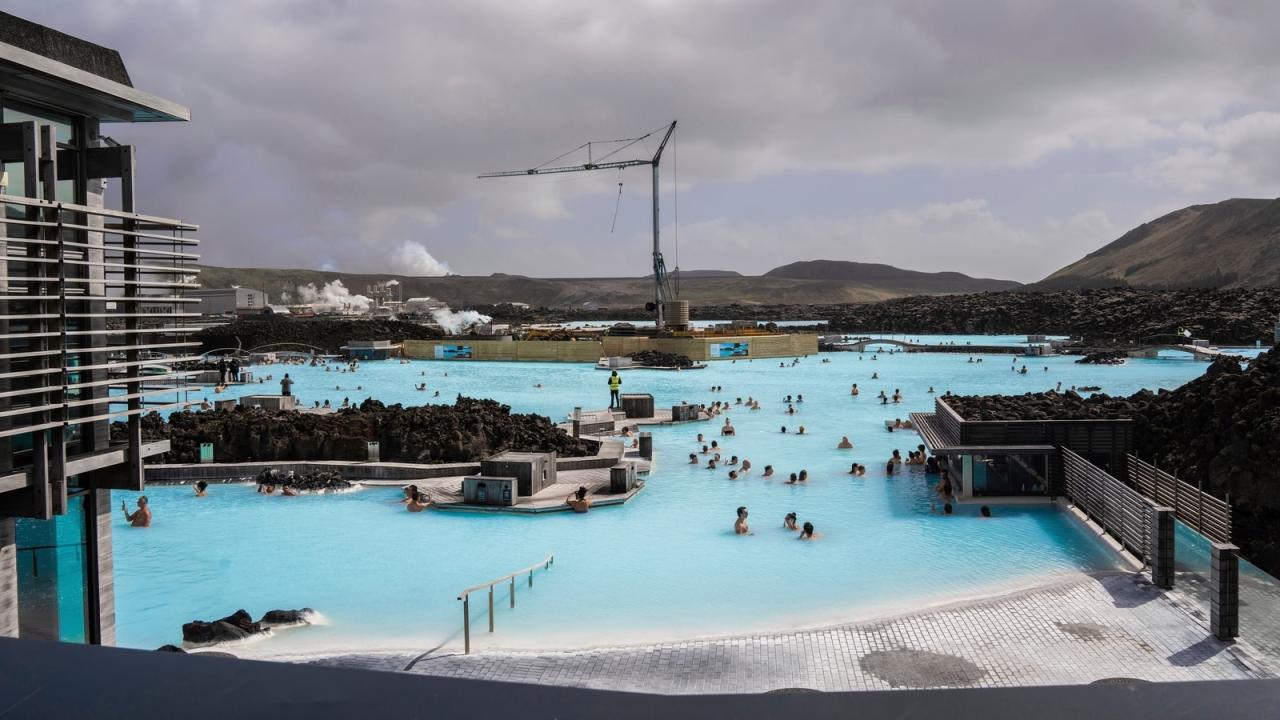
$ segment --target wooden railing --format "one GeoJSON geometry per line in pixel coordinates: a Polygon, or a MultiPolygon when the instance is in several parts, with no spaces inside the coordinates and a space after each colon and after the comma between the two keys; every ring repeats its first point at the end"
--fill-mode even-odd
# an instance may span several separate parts
{"type": "Polygon", "coordinates": [[[1062,448],[1065,493],[1069,500],[1137,557],[1147,559],[1151,554],[1151,526],[1154,505],[1135,490],[1070,450],[1062,448]]]}
{"type": "Polygon", "coordinates": [[[501,583],[510,581],[509,594],[510,606],[513,610],[516,606],[516,578],[523,575],[527,574],[529,588],[533,586],[534,571],[538,569],[548,570],[554,562],[554,555],[549,554],[545,559],[535,564],[481,584],[470,587],[460,592],[457,599],[463,603],[464,623],[464,652],[469,655],[470,649],[469,594],[487,588],[488,592],[488,603],[489,633],[495,632],[494,610],[494,587],[501,583]]]}
{"type": "Polygon", "coordinates": [[[1128,480],[1139,492],[1159,505],[1174,508],[1177,519],[1212,541],[1220,543],[1231,543],[1232,529],[1232,514],[1229,494],[1225,501],[1203,491],[1202,485],[1192,485],[1132,455],[1127,455],[1128,480]]]}

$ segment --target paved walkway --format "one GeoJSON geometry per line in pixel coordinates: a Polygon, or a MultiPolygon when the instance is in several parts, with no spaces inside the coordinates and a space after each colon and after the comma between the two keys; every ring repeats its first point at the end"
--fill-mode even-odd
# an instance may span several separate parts
{"type": "Polygon", "coordinates": [[[309,662],[455,677],[661,693],[753,693],[785,688],[806,688],[826,691],[946,687],[983,687],[1089,683],[1116,678],[1169,681],[1251,678],[1268,675],[1241,647],[1216,641],[1170,597],[1136,575],[1121,574],[1072,579],[1040,588],[883,620],[794,633],[567,652],[487,652],[475,654],[370,654],[312,658],[309,662]]]}

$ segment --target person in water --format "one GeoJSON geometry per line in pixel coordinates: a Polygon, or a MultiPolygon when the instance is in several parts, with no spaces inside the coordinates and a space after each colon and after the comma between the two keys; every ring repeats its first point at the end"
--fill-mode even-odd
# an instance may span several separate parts
{"type": "Polygon", "coordinates": [[[690,453],[689,457],[690,459],[689,464],[697,465],[701,463],[700,462],[697,457],[697,453],[690,453]]]}
{"type": "Polygon", "coordinates": [[[749,529],[748,520],[748,510],[744,505],[737,508],[737,517],[734,524],[734,531],[736,535],[747,535],[751,534],[749,529]]]}
{"type": "Polygon", "coordinates": [[[895,463],[890,459],[886,464],[886,474],[891,476],[895,473],[896,469],[895,463]]]}
{"type": "Polygon", "coordinates": [[[771,478],[774,474],[774,469],[772,465],[766,465],[762,477],[765,478],[771,478]]]}
{"type": "Polygon", "coordinates": [[[991,511],[989,507],[985,505],[980,507],[980,513],[981,517],[986,518],[990,518],[992,515],[991,511]]]}
{"type": "Polygon", "coordinates": [[[794,531],[799,529],[797,525],[797,514],[794,512],[788,512],[784,518],[784,527],[785,529],[794,531]]]}
{"type": "Polygon", "coordinates": [[[856,396],[860,394],[860,392],[857,384],[855,382],[852,386],[850,394],[852,396],[856,396]]]}
{"type": "Polygon", "coordinates": [[[838,444],[836,449],[853,449],[853,445],[847,436],[842,436],[841,440],[838,444]]]}
{"type": "Polygon", "coordinates": [[[740,472],[745,474],[750,471],[752,466],[750,460],[744,458],[741,463],[740,472]]]}
{"type": "Polygon", "coordinates": [[[738,472],[735,470],[730,470],[727,477],[731,480],[735,480],[738,479],[738,472]]]}
{"type": "Polygon", "coordinates": [[[208,497],[207,491],[208,483],[203,480],[199,480],[194,484],[195,497],[208,497]]]}
{"type": "Polygon", "coordinates": [[[799,474],[798,479],[799,482],[807,482],[808,478],[808,473],[806,469],[802,469],[799,474]]]}
{"type": "Polygon", "coordinates": [[[126,504],[122,500],[122,511],[127,522],[133,527],[137,527],[146,528],[150,526],[152,519],[152,513],[146,496],[140,496],[137,501],[137,510],[131,514],[127,509],[126,504]]]}
{"type": "Polygon", "coordinates": [[[802,540],[815,540],[815,530],[813,524],[807,521],[803,524],[801,532],[797,539],[802,540]]]}
{"type": "Polygon", "coordinates": [[[591,501],[587,496],[587,490],[584,486],[580,486],[577,491],[567,497],[564,503],[571,507],[575,513],[586,513],[591,505],[591,501]]]}
{"type": "Polygon", "coordinates": [[[406,508],[409,512],[418,513],[430,507],[431,503],[430,498],[424,493],[420,492],[416,492],[410,497],[406,503],[406,508]]]}
{"type": "Polygon", "coordinates": [[[787,479],[786,484],[798,484],[798,477],[796,473],[791,473],[788,480],[787,479]]]}

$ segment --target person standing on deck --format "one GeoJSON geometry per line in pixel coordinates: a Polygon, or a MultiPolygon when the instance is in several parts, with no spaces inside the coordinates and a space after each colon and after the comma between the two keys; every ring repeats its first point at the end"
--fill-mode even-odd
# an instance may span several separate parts
{"type": "Polygon", "coordinates": [[[608,380],[608,384],[610,391],[610,409],[614,409],[620,406],[620,388],[622,380],[617,371],[613,370],[608,380]]]}
{"type": "Polygon", "coordinates": [[[291,387],[293,382],[288,373],[285,373],[281,381],[281,392],[282,396],[291,396],[291,387]]]}

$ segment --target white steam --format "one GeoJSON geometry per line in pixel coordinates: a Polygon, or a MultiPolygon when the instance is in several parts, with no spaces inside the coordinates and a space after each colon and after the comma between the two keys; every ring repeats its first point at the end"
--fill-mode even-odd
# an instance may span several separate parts
{"type": "Polygon", "coordinates": [[[488,322],[493,318],[471,310],[458,312],[448,309],[439,309],[431,311],[434,320],[442,329],[451,334],[457,334],[474,325],[488,322]]]}
{"type": "Polygon", "coordinates": [[[392,260],[398,272],[405,274],[417,276],[444,276],[450,274],[447,265],[437,260],[431,255],[423,244],[415,241],[404,241],[392,256],[392,260]]]}
{"type": "Polygon", "coordinates": [[[297,294],[300,301],[304,304],[320,307],[339,309],[352,312],[367,312],[372,305],[372,301],[364,295],[352,294],[338,278],[318,289],[314,283],[310,283],[297,287],[297,294]]]}

